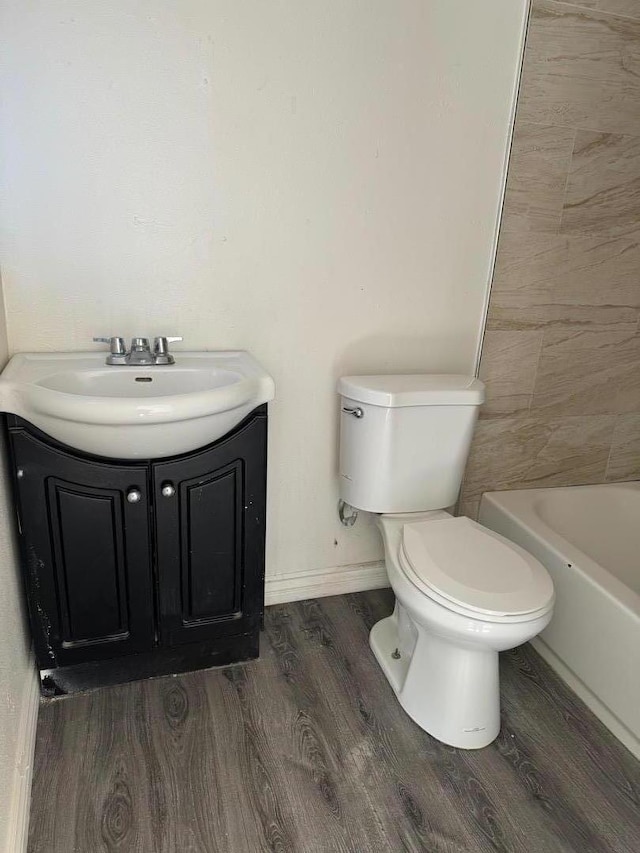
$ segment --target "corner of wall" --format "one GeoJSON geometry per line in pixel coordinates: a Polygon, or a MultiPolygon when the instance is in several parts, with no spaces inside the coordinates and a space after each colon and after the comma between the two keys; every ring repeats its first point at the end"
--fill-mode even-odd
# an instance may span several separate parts
{"type": "MultiPolygon", "coordinates": [[[[18,551],[13,528],[13,511],[4,454],[3,442],[0,437],[0,583],[3,593],[0,602],[0,750],[0,849],[12,853],[22,853],[26,850],[39,697],[39,682],[29,644],[19,572],[18,551]]],[[[3,312],[3,298],[0,276],[0,369],[7,358],[6,329],[3,312]]]]}
{"type": "Polygon", "coordinates": [[[512,97],[510,121],[510,131],[505,150],[502,178],[501,196],[496,218],[494,237],[491,255],[489,274],[481,317],[481,321],[477,336],[474,369],[474,375],[478,377],[489,310],[493,280],[498,250],[498,244],[505,202],[508,172],[512,149],[517,108],[524,66],[525,52],[532,5],[533,0],[525,0],[523,8],[523,19],[519,49],[518,67],[512,97]]]}
{"type": "Polygon", "coordinates": [[[0,364],[3,368],[9,356],[9,334],[8,325],[6,319],[7,315],[6,308],[6,299],[4,291],[2,275],[2,270],[0,267],[0,364]]]}
{"type": "Polygon", "coordinates": [[[36,669],[32,666],[25,683],[19,710],[13,778],[10,790],[10,799],[6,832],[5,849],[8,853],[25,853],[27,847],[30,807],[39,701],[39,681],[36,669]]]}

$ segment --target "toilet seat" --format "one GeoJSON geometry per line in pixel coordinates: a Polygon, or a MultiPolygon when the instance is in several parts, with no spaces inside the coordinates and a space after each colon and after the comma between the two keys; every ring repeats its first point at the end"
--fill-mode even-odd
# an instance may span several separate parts
{"type": "Polygon", "coordinates": [[[451,610],[479,620],[495,622],[521,622],[537,618],[553,605],[554,596],[552,580],[542,564],[522,548],[465,517],[449,517],[404,524],[398,552],[399,564],[407,578],[424,594],[451,610]]]}

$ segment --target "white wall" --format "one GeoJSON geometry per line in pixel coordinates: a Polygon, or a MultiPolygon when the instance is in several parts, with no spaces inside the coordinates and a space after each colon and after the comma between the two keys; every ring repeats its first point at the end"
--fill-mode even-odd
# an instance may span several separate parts
{"type": "MultiPolygon", "coordinates": [[[[35,666],[31,654],[22,605],[23,600],[15,541],[12,507],[5,464],[0,464],[0,851],[18,853],[26,847],[26,834],[37,707],[39,697],[35,666]]],[[[5,317],[0,298],[0,366],[4,366],[7,356],[5,317]]],[[[5,458],[2,438],[0,436],[0,460],[5,458]]],[[[3,286],[0,281],[0,297],[3,286]]]]}
{"type": "Polygon", "coordinates": [[[276,377],[278,399],[271,410],[268,570],[270,578],[377,560],[382,553],[376,532],[366,520],[347,531],[336,521],[336,377],[347,372],[473,371],[489,277],[527,0],[313,0],[254,2],[242,0],[3,0],[11,79],[6,107],[4,280],[11,350],[84,349],[95,334],[183,334],[186,348],[249,348],[276,377]]]}

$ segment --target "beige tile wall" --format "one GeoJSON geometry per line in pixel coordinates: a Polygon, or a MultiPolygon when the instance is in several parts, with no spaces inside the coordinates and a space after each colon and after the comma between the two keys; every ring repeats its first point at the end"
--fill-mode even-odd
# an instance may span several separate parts
{"type": "Polygon", "coordinates": [[[460,511],[475,517],[483,491],[640,479],[640,0],[583,0],[579,4],[534,0],[526,52],[501,230],[480,373],[487,386],[487,402],[481,413],[462,491],[460,511]]]}

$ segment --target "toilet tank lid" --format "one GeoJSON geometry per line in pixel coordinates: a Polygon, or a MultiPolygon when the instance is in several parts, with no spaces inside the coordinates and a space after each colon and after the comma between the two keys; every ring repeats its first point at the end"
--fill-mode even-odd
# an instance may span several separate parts
{"type": "Polygon", "coordinates": [[[426,405],[480,405],[484,400],[484,384],[479,380],[471,376],[455,374],[403,374],[399,375],[360,375],[341,377],[338,383],[338,393],[355,401],[383,407],[402,407],[426,405]]]}

